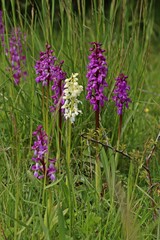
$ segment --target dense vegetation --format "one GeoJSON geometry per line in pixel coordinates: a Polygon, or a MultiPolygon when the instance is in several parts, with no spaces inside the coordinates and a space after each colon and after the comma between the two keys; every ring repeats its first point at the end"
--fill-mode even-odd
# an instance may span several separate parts
{"type": "MultiPolygon", "coordinates": [[[[159,214],[160,178],[160,153],[159,146],[160,132],[159,58],[158,52],[160,47],[159,43],[158,4],[151,0],[132,1],[120,0],[104,1],[66,0],[44,1],[11,0],[9,1],[1,0],[0,39],[0,239],[14,240],[85,239],[130,240],[134,239],[155,240],[160,239],[160,218],[159,214]],[[45,52],[48,45],[51,62],[54,66],[54,60],[51,56],[55,56],[56,66],[52,68],[51,72],[63,71],[63,81],[70,78],[72,74],[78,73],[78,83],[80,87],[77,93],[80,111],[72,123],[64,117],[64,111],[60,112],[61,104],[61,97],[51,113],[50,108],[53,104],[51,87],[54,81],[50,83],[47,75],[46,86],[38,82],[35,66],[39,69],[40,53],[45,52]],[[97,112],[86,98],[88,91],[87,86],[88,82],[89,60],[91,42],[102,43],[103,55],[107,62],[102,72],[107,75],[105,79],[108,85],[103,92],[108,99],[97,112]],[[127,83],[130,88],[127,92],[131,101],[128,108],[123,107],[123,114],[118,114],[113,97],[115,89],[115,79],[122,73],[127,77],[127,83]],[[46,170],[42,179],[37,179],[33,159],[34,151],[37,146],[42,148],[46,170]],[[41,146],[35,143],[37,131],[45,130],[41,134],[45,139],[41,146]]],[[[47,63],[43,62],[38,73],[43,72],[47,63]]],[[[57,79],[57,75],[53,74],[52,78],[57,79]]]]}

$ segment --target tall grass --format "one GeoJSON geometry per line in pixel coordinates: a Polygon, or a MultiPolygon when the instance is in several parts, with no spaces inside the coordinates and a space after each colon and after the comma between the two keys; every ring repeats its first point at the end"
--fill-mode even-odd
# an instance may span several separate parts
{"type": "MultiPolygon", "coordinates": [[[[9,46],[9,40],[11,29],[19,26],[27,36],[27,43],[23,46],[27,59],[27,69],[28,75],[25,81],[21,80],[21,84],[15,87],[11,74],[7,70],[9,64],[3,48],[1,46],[0,65],[0,201],[0,239],[17,240],[62,239],[105,239],[109,240],[128,239],[143,239],[147,240],[160,239],[159,196],[160,169],[159,164],[159,143],[155,141],[159,131],[159,76],[157,49],[154,44],[157,40],[155,33],[157,26],[154,21],[154,1],[137,1],[114,0],[107,4],[105,0],[91,1],[91,6],[87,8],[87,1],[83,0],[72,1],[68,0],[58,1],[43,0],[32,2],[28,0],[22,2],[18,0],[10,1],[10,8],[5,0],[1,0],[6,32],[5,38],[6,46],[9,46]],[[98,140],[94,130],[94,113],[85,98],[86,94],[85,89],[81,97],[83,114],[78,117],[72,129],[72,135],[70,145],[70,171],[72,176],[71,187],[66,182],[66,172],[65,159],[67,149],[66,122],[63,120],[62,133],[62,143],[60,157],[60,169],[56,175],[57,181],[45,186],[42,181],[35,179],[31,170],[33,152],[30,150],[33,143],[32,133],[39,124],[47,125],[47,132],[52,140],[50,151],[53,156],[57,155],[58,137],[58,131],[56,123],[56,116],[48,112],[47,123],[43,116],[42,107],[43,92],[40,85],[36,84],[34,66],[40,51],[44,51],[46,42],[50,44],[59,60],[64,60],[64,69],[69,77],[74,71],[79,73],[80,84],[86,88],[86,66],[88,62],[89,44],[94,40],[102,43],[106,54],[109,71],[107,81],[109,86],[106,94],[110,100],[102,110],[98,140]],[[117,143],[118,129],[118,118],[114,104],[111,100],[116,77],[121,71],[128,75],[128,82],[131,87],[130,97],[132,101],[129,109],[124,112],[121,137],[118,155],[119,159],[118,168],[115,164],[115,151],[117,143]],[[95,150],[97,144],[94,140],[99,141],[98,147],[102,177],[102,190],[97,202],[97,194],[95,186],[95,150]],[[146,167],[146,160],[155,145],[154,154],[152,152],[149,167],[149,171],[154,185],[149,184],[146,167]],[[130,157],[126,157],[122,153],[127,153],[130,157]],[[156,218],[153,217],[156,210],[156,218]]],[[[53,102],[49,100],[49,106],[53,102]]]]}

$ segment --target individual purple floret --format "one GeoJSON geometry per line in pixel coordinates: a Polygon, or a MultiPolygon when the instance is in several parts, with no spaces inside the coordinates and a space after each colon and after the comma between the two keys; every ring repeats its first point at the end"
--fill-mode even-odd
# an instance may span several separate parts
{"type": "Polygon", "coordinates": [[[3,13],[0,9],[0,38],[2,47],[6,46],[5,45],[4,40],[5,29],[3,21],[3,13]]]}
{"type": "Polygon", "coordinates": [[[51,111],[55,111],[57,107],[57,104],[63,104],[63,99],[60,100],[60,98],[62,95],[63,89],[64,87],[63,80],[67,79],[66,78],[66,71],[65,73],[62,69],[62,66],[64,62],[65,61],[61,61],[60,64],[55,66],[54,69],[54,75],[53,84],[52,88],[51,88],[54,93],[52,96],[52,97],[54,104],[51,108],[50,107],[51,111]]]}
{"type": "Polygon", "coordinates": [[[50,162],[49,166],[47,170],[47,175],[51,181],[53,181],[57,178],[55,176],[56,170],[56,169],[54,165],[54,164],[56,160],[57,159],[52,159],[54,160],[49,160],[50,162]]]}
{"type": "Polygon", "coordinates": [[[128,108],[128,105],[130,101],[131,103],[131,99],[128,96],[128,92],[130,89],[130,88],[127,84],[126,78],[127,80],[128,76],[126,76],[122,73],[116,78],[116,82],[115,87],[113,92],[114,94],[113,98],[112,98],[115,102],[117,107],[117,111],[118,115],[122,115],[124,107],[128,108]]]}
{"type": "Polygon", "coordinates": [[[54,80],[55,74],[55,68],[54,63],[55,65],[56,57],[52,55],[54,51],[52,50],[50,45],[46,44],[46,51],[40,53],[40,60],[36,61],[35,70],[36,68],[36,73],[38,76],[36,78],[36,82],[38,83],[42,82],[42,86],[50,85],[49,84],[49,82],[54,80]]]}
{"type": "Polygon", "coordinates": [[[9,58],[9,59],[11,66],[12,75],[14,79],[15,85],[18,85],[22,77],[25,78],[27,74],[27,72],[22,70],[24,69],[23,68],[26,64],[26,57],[27,56],[23,55],[22,42],[22,40],[25,40],[24,35],[23,37],[21,30],[17,28],[14,28],[11,33],[11,37],[9,39],[9,49],[10,50],[6,49],[6,54],[9,58]]]}
{"type": "Polygon", "coordinates": [[[88,71],[86,76],[88,79],[88,84],[86,90],[87,90],[87,94],[86,99],[90,101],[90,102],[93,106],[93,110],[95,111],[99,110],[99,104],[102,108],[104,106],[104,102],[108,100],[106,96],[104,94],[104,88],[107,87],[108,87],[108,85],[105,80],[108,70],[107,66],[106,59],[103,55],[103,53],[106,51],[100,48],[102,44],[94,42],[92,42],[92,48],[90,48],[91,53],[92,54],[88,57],[90,61],[87,67],[88,71]]]}
{"type": "Polygon", "coordinates": [[[36,141],[34,141],[34,143],[32,147],[32,150],[34,150],[34,156],[32,159],[35,163],[32,167],[33,172],[34,170],[34,176],[39,179],[45,178],[44,177],[44,176],[48,177],[50,181],[54,181],[55,179],[55,175],[56,169],[54,165],[56,159],[48,159],[50,164],[49,165],[47,168],[46,163],[46,157],[48,153],[48,137],[46,133],[41,125],[39,125],[36,130],[37,131],[33,132],[33,136],[36,137],[36,141]]]}

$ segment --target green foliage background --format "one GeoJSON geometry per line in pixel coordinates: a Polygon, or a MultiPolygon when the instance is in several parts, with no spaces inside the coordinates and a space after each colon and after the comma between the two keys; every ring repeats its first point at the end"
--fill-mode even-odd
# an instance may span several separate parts
{"type": "MultiPolygon", "coordinates": [[[[63,239],[105,239],[109,240],[120,239],[143,239],[147,240],[160,239],[159,195],[160,169],[160,158],[159,143],[155,141],[160,129],[159,56],[158,52],[160,48],[159,1],[146,0],[136,1],[118,0],[106,1],[102,0],[96,1],[74,0],[36,1],[0,0],[1,7],[3,11],[6,30],[5,39],[7,46],[11,28],[19,26],[26,35],[27,41],[23,48],[27,58],[27,79],[21,82],[19,86],[14,86],[11,73],[5,69],[10,66],[5,54],[5,49],[0,48],[0,239],[16,240],[63,239]],[[63,142],[61,152],[61,171],[57,172],[57,181],[47,187],[42,182],[35,179],[30,168],[32,164],[32,156],[31,145],[33,144],[32,133],[39,124],[45,125],[41,106],[42,96],[41,87],[36,84],[34,65],[39,56],[40,51],[44,51],[47,42],[52,46],[58,59],[64,61],[64,69],[69,77],[72,72],[79,72],[79,83],[84,86],[84,91],[81,97],[83,114],[77,118],[76,122],[72,128],[71,157],[71,170],[73,178],[73,189],[74,203],[70,202],[70,190],[66,182],[66,171],[64,163],[66,148],[65,122],[63,122],[62,137],[63,142]],[[119,167],[115,168],[115,152],[103,146],[99,146],[102,176],[102,188],[101,197],[97,198],[94,179],[95,151],[93,142],[84,139],[80,134],[85,134],[89,138],[94,138],[94,113],[89,103],[85,100],[87,80],[85,76],[90,44],[94,40],[102,43],[105,50],[109,70],[107,80],[109,87],[106,94],[110,100],[101,111],[101,126],[99,141],[110,145],[116,149],[118,130],[118,118],[114,104],[111,100],[116,77],[121,71],[128,75],[128,82],[131,87],[130,96],[132,103],[124,115],[120,149],[132,156],[133,160],[130,160],[123,155],[119,154],[119,167]],[[146,163],[146,159],[154,146],[155,151],[150,160],[149,169],[153,185],[151,186],[148,180],[148,173],[144,167],[146,163]],[[70,208],[72,208],[72,222],[70,216],[70,208]],[[156,218],[152,217],[156,211],[156,218]]],[[[56,121],[57,115],[48,114],[48,133],[52,138],[51,155],[57,156],[58,129],[56,121]]],[[[49,104],[53,103],[49,98],[49,104]]]]}

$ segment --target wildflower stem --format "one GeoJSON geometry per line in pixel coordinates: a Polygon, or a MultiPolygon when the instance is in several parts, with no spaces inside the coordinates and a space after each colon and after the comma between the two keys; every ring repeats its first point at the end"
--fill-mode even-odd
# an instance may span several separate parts
{"type": "MultiPolygon", "coordinates": [[[[122,114],[119,115],[119,120],[118,133],[117,148],[118,151],[119,149],[121,136],[122,128],[122,114]]],[[[118,164],[118,160],[119,156],[118,152],[116,152],[115,159],[115,165],[117,169],[118,164]]]]}
{"type": "MultiPolygon", "coordinates": [[[[18,219],[19,217],[19,209],[20,193],[20,186],[19,182],[20,166],[20,161],[21,155],[19,140],[20,140],[17,133],[16,135],[15,133],[16,138],[15,139],[16,147],[17,145],[16,152],[16,158],[17,162],[16,160],[17,167],[16,165],[17,169],[17,176],[18,176],[16,181],[17,181],[15,189],[16,190],[15,199],[15,210],[14,215],[15,219],[18,219]]],[[[14,227],[14,240],[16,240],[17,239],[18,225],[17,221],[16,220],[14,227]]]]}
{"type": "Polygon", "coordinates": [[[98,106],[98,110],[95,111],[95,118],[96,130],[100,129],[99,128],[99,100],[97,104],[98,106]]]}
{"type": "Polygon", "coordinates": [[[118,135],[118,142],[120,142],[121,135],[122,127],[122,113],[119,118],[119,122],[118,135]]]}
{"type": "Polygon", "coordinates": [[[67,120],[66,135],[66,144],[67,142],[66,149],[66,154],[67,166],[69,167],[70,166],[70,162],[71,148],[71,123],[69,119],[67,120]]]}
{"type": "MultiPolygon", "coordinates": [[[[59,149],[61,149],[61,139],[62,125],[62,118],[61,109],[62,105],[60,101],[59,114],[59,149]]],[[[61,80],[60,82],[59,80],[59,87],[60,95],[59,93],[60,97],[61,99],[62,91],[61,80]]]]}
{"type": "MultiPolygon", "coordinates": [[[[100,162],[99,147],[97,143],[96,150],[96,156],[95,171],[95,181],[96,191],[98,195],[98,199],[100,197],[101,191],[101,173],[100,162]]],[[[99,101],[97,101],[97,104],[98,108],[95,112],[95,118],[96,132],[99,128],[99,101]]]]}
{"type": "Polygon", "coordinates": [[[49,82],[48,80],[47,88],[46,92],[47,90],[46,97],[46,103],[45,116],[45,129],[47,134],[49,134],[48,131],[48,118],[49,104],[49,82]]]}
{"type": "Polygon", "coordinates": [[[102,188],[101,183],[101,175],[100,160],[100,156],[98,150],[98,145],[97,145],[96,149],[97,153],[96,151],[96,156],[95,171],[95,176],[96,190],[97,194],[98,192],[98,197],[100,197],[101,191],[101,186],[102,188]]]}
{"type": "Polygon", "coordinates": [[[62,139],[61,135],[62,131],[62,117],[61,108],[61,104],[60,102],[59,113],[58,111],[59,116],[58,123],[57,122],[58,128],[58,136],[57,151],[57,166],[59,172],[60,169],[60,165],[61,151],[61,144],[62,140],[60,139],[62,139]]]}
{"type": "Polygon", "coordinates": [[[73,190],[71,178],[70,164],[71,148],[71,123],[69,119],[67,120],[66,133],[66,162],[67,177],[67,181],[66,182],[68,186],[69,190],[69,206],[70,222],[70,236],[72,235],[73,221],[73,203],[72,196],[73,190]]]}
{"type": "Polygon", "coordinates": [[[44,87],[42,85],[42,110],[43,122],[45,122],[45,113],[44,100],[44,87]]]}
{"type": "Polygon", "coordinates": [[[46,189],[49,191],[46,191],[47,201],[46,205],[46,209],[44,217],[44,225],[49,229],[51,229],[52,219],[51,217],[53,209],[52,211],[52,191],[51,193],[50,189],[46,189]]]}
{"type": "Polygon", "coordinates": [[[61,148],[61,138],[62,124],[62,116],[61,111],[61,107],[60,105],[59,116],[59,148],[61,148]]]}
{"type": "Polygon", "coordinates": [[[45,198],[46,188],[45,190],[46,184],[46,171],[44,174],[43,184],[42,197],[42,216],[43,214],[43,213],[45,205],[45,198]]]}

